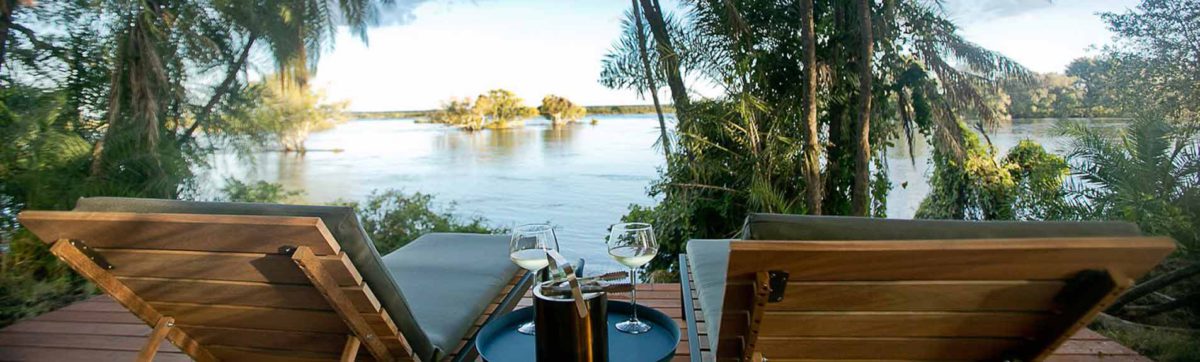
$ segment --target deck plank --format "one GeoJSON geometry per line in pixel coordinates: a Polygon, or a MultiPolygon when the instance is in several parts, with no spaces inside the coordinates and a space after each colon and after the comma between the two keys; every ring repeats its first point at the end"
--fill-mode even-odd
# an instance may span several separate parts
{"type": "MultiPolygon", "coordinates": [[[[59,310],[20,322],[0,330],[0,361],[130,361],[137,353],[137,347],[152,330],[106,295],[101,295],[70,305],[59,310]],[[120,342],[108,344],[102,342],[120,342]]],[[[1056,362],[1127,361],[1150,361],[1135,352],[1091,330],[1084,329],[1075,334],[1047,360],[1056,362]]],[[[641,284],[638,288],[639,303],[659,309],[673,318],[683,329],[679,284],[641,284]]],[[[171,344],[163,343],[156,361],[188,361],[187,357],[171,344]]],[[[687,334],[683,333],[684,338],[673,361],[689,361],[687,334]]],[[[701,352],[706,353],[707,333],[701,324],[699,329],[701,352]]],[[[531,296],[527,294],[519,303],[523,306],[531,305],[531,296]]],[[[610,297],[616,300],[628,300],[628,294],[618,294],[610,297]]]]}

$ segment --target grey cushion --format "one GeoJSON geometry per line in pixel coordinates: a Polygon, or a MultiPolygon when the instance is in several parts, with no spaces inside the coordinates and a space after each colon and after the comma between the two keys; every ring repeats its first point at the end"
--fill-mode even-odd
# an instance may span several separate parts
{"type": "MultiPolygon", "coordinates": [[[[1007,238],[1112,236],[1136,236],[1141,234],[1135,224],[1121,222],[1045,222],[922,220],[888,219],[853,217],[765,214],[750,214],[747,218],[741,237],[747,240],[907,240],[930,239],[1007,238]]],[[[723,304],[730,246],[731,240],[690,240],[687,245],[687,255],[691,264],[701,308],[707,324],[710,341],[715,341],[720,329],[720,316],[723,304]]]]}
{"type": "MultiPolygon", "coordinates": [[[[715,341],[719,331],[728,267],[731,240],[710,239],[712,240],[691,240],[687,243],[686,250],[695,283],[694,287],[698,295],[701,310],[704,317],[710,341],[715,341]]],[[[715,350],[715,345],[711,347],[715,350]]]]}
{"type": "Polygon", "coordinates": [[[96,197],[79,199],[74,211],[165,213],[314,217],[320,218],[360,273],[414,350],[422,360],[436,360],[443,353],[435,348],[414,317],[408,302],[395,281],[384,266],[372,242],[360,225],[352,209],[347,207],[213,202],[201,202],[155,199],[96,197]]]}
{"type": "Polygon", "coordinates": [[[384,265],[396,279],[409,302],[414,316],[434,346],[443,351],[453,350],[490,303],[507,285],[519,269],[508,257],[509,237],[505,235],[493,235],[446,233],[430,233],[422,236],[408,245],[383,257],[384,265]]]}
{"type": "Polygon", "coordinates": [[[889,219],[853,217],[768,214],[749,214],[740,239],[753,240],[897,240],[930,239],[1003,238],[1025,238],[1045,236],[1066,237],[1111,236],[1133,236],[1141,234],[1135,224],[1124,222],[1074,222],[1064,221],[1042,222],[1000,221],[924,220],[889,219]]]}

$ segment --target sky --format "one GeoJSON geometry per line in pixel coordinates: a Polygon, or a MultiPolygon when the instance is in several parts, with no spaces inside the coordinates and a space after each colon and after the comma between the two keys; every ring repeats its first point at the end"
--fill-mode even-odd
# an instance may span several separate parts
{"type": "MultiPolygon", "coordinates": [[[[396,8],[388,10],[383,24],[368,31],[368,44],[343,31],[337,38],[333,48],[320,58],[316,80],[331,100],[349,100],[353,111],[423,110],[435,108],[447,98],[473,96],[497,87],[512,90],[534,107],[545,94],[557,94],[584,105],[647,104],[632,91],[607,89],[598,83],[602,58],[620,34],[620,21],[630,2],[616,0],[399,0],[396,8]]],[[[1037,72],[1061,72],[1072,59],[1097,52],[1093,48],[1104,44],[1112,37],[1096,12],[1120,12],[1136,5],[1137,0],[944,0],[948,13],[967,39],[1004,54],[1037,72]]],[[[664,7],[673,8],[674,0],[664,0],[664,7]]]]}

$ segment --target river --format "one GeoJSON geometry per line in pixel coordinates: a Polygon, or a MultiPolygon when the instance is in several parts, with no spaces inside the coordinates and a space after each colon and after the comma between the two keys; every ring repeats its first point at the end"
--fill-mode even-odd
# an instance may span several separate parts
{"type": "MultiPolygon", "coordinates": [[[[454,207],[455,215],[486,218],[491,225],[512,226],[525,223],[548,222],[556,225],[561,249],[568,256],[579,257],[612,268],[602,241],[608,225],[618,222],[630,204],[649,204],[654,201],[645,192],[663,164],[661,151],[653,146],[658,136],[657,123],[653,115],[588,116],[598,120],[597,124],[580,123],[554,128],[541,121],[532,121],[524,128],[467,132],[434,124],[423,124],[408,120],[356,120],[311,136],[306,147],[317,151],[304,154],[269,152],[254,154],[248,160],[227,154],[214,156],[204,191],[212,194],[224,176],[281,183],[289,189],[304,190],[303,203],[325,203],[337,200],[362,200],[374,190],[391,189],[432,194],[440,208],[454,207]]],[[[928,147],[920,142],[914,150],[915,163],[901,140],[888,154],[893,189],[888,196],[888,217],[911,218],[928,190],[928,147]]],[[[990,138],[1003,151],[1025,139],[1037,140],[1053,152],[1061,153],[1066,144],[1052,132],[1057,120],[1017,120],[989,132],[990,138]]]]}

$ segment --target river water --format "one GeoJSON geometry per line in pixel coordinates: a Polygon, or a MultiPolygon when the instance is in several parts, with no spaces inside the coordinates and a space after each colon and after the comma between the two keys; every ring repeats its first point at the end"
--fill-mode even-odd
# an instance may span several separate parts
{"type": "MultiPolygon", "coordinates": [[[[654,115],[589,116],[599,121],[595,124],[582,123],[553,128],[544,122],[532,121],[524,128],[470,132],[407,120],[354,120],[331,130],[313,134],[306,146],[315,151],[304,154],[267,152],[252,155],[249,159],[226,155],[215,156],[208,174],[207,193],[219,188],[223,176],[280,183],[289,189],[304,190],[303,203],[325,203],[337,200],[361,200],[374,190],[393,189],[437,195],[435,201],[442,208],[454,207],[455,214],[465,217],[482,216],[492,225],[509,226],[543,221],[556,225],[561,249],[567,256],[587,258],[590,263],[613,267],[602,242],[608,225],[618,222],[630,204],[649,204],[653,202],[645,191],[663,164],[661,150],[654,146],[659,133],[654,115]]],[[[920,143],[914,149],[915,163],[901,140],[888,154],[893,189],[888,198],[888,217],[911,218],[927,191],[928,147],[920,143]]],[[[1006,150],[1025,138],[1036,140],[1053,152],[1061,152],[1066,144],[1052,132],[1057,120],[1017,120],[988,133],[1000,150],[1006,150]]]]}

